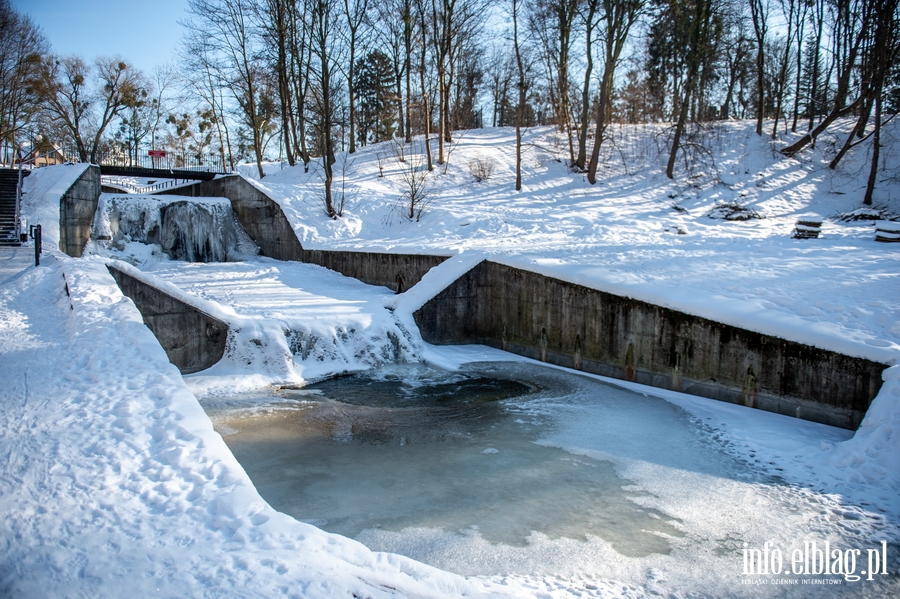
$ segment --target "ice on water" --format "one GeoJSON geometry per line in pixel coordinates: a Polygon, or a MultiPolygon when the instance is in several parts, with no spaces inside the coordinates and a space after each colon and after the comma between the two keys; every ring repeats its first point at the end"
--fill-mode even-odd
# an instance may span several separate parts
{"type": "Polygon", "coordinates": [[[861,542],[854,533],[840,527],[840,501],[788,485],[761,470],[708,425],[669,402],[570,373],[522,364],[476,364],[461,372],[447,372],[418,365],[393,365],[380,370],[243,400],[208,400],[205,408],[264,498],[275,508],[324,529],[353,537],[375,550],[395,552],[465,575],[568,575],[582,573],[625,580],[639,580],[648,568],[659,567],[679,578],[679,588],[711,590],[720,584],[736,584],[742,574],[734,565],[744,542],[756,547],[769,540],[788,546],[797,538],[829,538],[842,545],[861,542]],[[772,536],[772,520],[781,522],[780,532],[772,536]]]}

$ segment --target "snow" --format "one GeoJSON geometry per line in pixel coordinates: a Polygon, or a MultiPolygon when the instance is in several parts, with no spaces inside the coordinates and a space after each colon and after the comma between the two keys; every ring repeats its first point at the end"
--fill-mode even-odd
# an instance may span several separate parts
{"type": "Polygon", "coordinates": [[[3,431],[0,449],[5,467],[0,483],[0,561],[3,565],[2,594],[9,597],[120,597],[125,595],[210,596],[242,588],[242,596],[392,596],[395,590],[412,596],[480,595],[475,584],[397,556],[375,554],[352,540],[327,534],[274,511],[262,500],[148,329],[133,304],[122,296],[101,260],[74,260],[55,255],[39,268],[31,268],[0,291],[4,388],[2,392],[3,431]]]}
{"type": "Polygon", "coordinates": [[[60,199],[90,166],[86,164],[67,164],[48,168],[34,169],[23,181],[22,214],[27,216],[27,225],[41,225],[43,243],[48,243],[58,248],[60,236],[59,229],[60,199]]]}
{"type": "MultiPolygon", "coordinates": [[[[805,514],[825,532],[850,526],[854,538],[900,542],[900,255],[895,245],[875,242],[872,221],[900,214],[900,186],[891,178],[879,182],[872,220],[841,220],[838,215],[861,210],[865,155],[850,154],[837,172],[828,170],[828,137],[797,160],[783,159],[745,123],[726,123],[708,132],[705,141],[715,159],[670,182],[662,174],[653,128],[615,127],[616,154],[607,156],[596,187],[558,163],[565,146],[550,129],[528,131],[523,193],[512,192],[512,133],[500,128],[465,133],[444,167],[431,174],[432,205],[418,224],[398,218],[399,165],[389,158],[379,178],[377,147],[363,148],[352,160],[342,156],[335,172],[347,172],[351,199],[342,218],[330,221],[321,213],[316,166],[309,174],[274,163],[259,186],[279,202],[305,247],[454,255],[399,297],[315,267],[255,258],[233,263],[186,264],[132,242],[121,253],[93,245],[85,258],[72,260],[56,251],[59,199],[86,166],[40,168],[26,179],[25,209],[30,224],[42,223],[47,244],[41,267],[30,267],[0,283],[0,458],[0,595],[14,597],[233,596],[238,588],[241,596],[576,596],[611,597],[680,596],[685,577],[696,576],[715,586],[715,572],[677,571],[665,560],[645,569],[612,552],[603,553],[617,576],[571,572],[462,578],[397,555],[379,552],[280,514],[264,503],[195,398],[285,382],[297,383],[395,360],[423,360],[449,369],[471,361],[520,359],[485,347],[435,347],[421,342],[410,315],[446,284],[485,258],[889,365],[880,391],[856,434],[720,402],[631,385],[639,393],[661,397],[711,427],[737,454],[753,456],[755,466],[810,494],[826,515],[805,514]],[[228,322],[233,331],[226,359],[208,371],[182,378],[104,267],[115,256],[123,269],[228,322]],[[812,211],[825,216],[820,239],[791,239],[795,222],[812,211]],[[716,206],[735,202],[763,217],[734,222],[708,217],[716,206]],[[465,166],[476,156],[495,162],[492,178],[476,183],[465,166]]],[[[621,474],[666,499],[693,534],[713,536],[743,520],[722,498],[742,490],[710,478],[718,502],[701,511],[705,483],[676,469],[663,473],[635,457],[614,460],[621,474]]],[[[568,432],[546,442],[588,455],[609,457],[609,448],[590,436],[589,423],[574,410],[568,432]]],[[[886,173],[897,167],[896,126],[884,130],[886,173]]],[[[779,537],[778,523],[763,524],[756,510],[754,538],[779,537]]],[[[720,593],[754,595],[750,589],[719,588],[720,593]]]]}
{"type": "MultiPolygon", "coordinates": [[[[713,124],[702,140],[715,158],[670,182],[661,171],[665,159],[650,126],[616,126],[596,187],[564,167],[565,146],[552,130],[540,128],[525,132],[524,191],[514,192],[514,147],[510,130],[490,129],[462,133],[450,156],[446,174],[437,165],[431,185],[432,204],[419,223],[399,219],[395,210],[402,193],[398,162],[389,157],[379,178],[378,146],[361,148],[352,158],[340,157],[334,172],[350,172],[353,192],[343,217],[335,221],[324,218],[319,195],[320,165],[312,162],[309,174],[274,163],[258,186],[279,202],[305,248],[446,254],[476,251],[495,261],[605,291],[661,305],[747,329],[886,364],[896,364],[900,355],[900,320],[897,309],[900,286],[900,249],[876,242],[871,220],[839,220],[840,215],[860,209],[865,183],[865,152],[846,156],[836,172],[827,168],[828,150],[853,123],[846,122],[799,159],[786,159],[775,152],[780,144],[756,136],[750,123],[713,124]],[[793,239],[792,234],[798,218],[811,213],[827,216],[818,239],[793,239]],[[735,202],[762,217],[741,221],[709,218],[716,206],[735,202]],[[466,165],[476,156],[496,163],[491,179],[476,183],[466,165]]],[[[900,215],[900,185],[886,176],[876,192],[876,214],[900,215]]],[[[900,153],[887,152],[885,173],[900,167],[900,153]]],[[[891,126],[885,146],[895,147],[900,128],[891,126]]],[[[410,159],[422,143],[416,142],[408,152],[410,159]]],[[[243,167],[244,176],[251,176],[254,169],[243,167]]]]}
{"type": "Polygon", "coordinates": [[[227,323],[231,331],[225,357],[216,365],[201,373],[187,377],[188,384],[200,395],[231,393],[279,383],[300,383],[344,371],[360,370],[398,361],[418,361],[421,343],[401,323],[396,316],[384,308],[384,297],[392,292],[386,288],[374,288],[318,266],[260,258],[256,261],[227,264],[192,264],[189,269],[179,262],[157,262],[143,271],[119,261],[116,266],[148,284],[153,285],[227,323]]]}

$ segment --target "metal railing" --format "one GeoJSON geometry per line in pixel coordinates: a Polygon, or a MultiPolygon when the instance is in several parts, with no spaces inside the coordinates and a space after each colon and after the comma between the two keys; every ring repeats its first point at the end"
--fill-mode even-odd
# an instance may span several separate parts
{"type": "Polygon", "coordinates": [[[23,187],[23,172],[20,166],[18,170],[18,178],[16,191],[15,212],[15,232],[17,241],[23,241],[22,237],[21,208],[21,202],[23,187]]]}
{"type": "Polygon", "coordinates": [[[142,194],[155,192],[170,188],[180,187],[197,183],[197,181],[192,179],[169,179],[165,181],[151,185],[139,187],[137,186],[129,186],[134,194],[142,194]]]}
{"type": "Polygon", "coordinates": [[[129,156],[120,152],[110,151],[99,154],[94,162],[102,166],[116,166],[166,170],[194,171],[208,173],[226,173],[231,171],[229,165],[222,160],[222,156],[213,154],[183,154],[171,152],[167,152],[165,156],[129,156]]]}
{"type": "MultiPolygon", "coordinates": [[[[126,167],[165,170],[176,170],[217,173],[224,174],[232,171],[230,166],[221,154],[207,153],[198,154],[186,152],[174,152],[166,151],[164,156],[132,155],[127,152],[113,149],[98,153],[95,157],[94,163],[103,166],[126,167]]],[[[79,154],[76,148],[67,147],[62,151],[69,160],[79,161],[79,154]]]]}

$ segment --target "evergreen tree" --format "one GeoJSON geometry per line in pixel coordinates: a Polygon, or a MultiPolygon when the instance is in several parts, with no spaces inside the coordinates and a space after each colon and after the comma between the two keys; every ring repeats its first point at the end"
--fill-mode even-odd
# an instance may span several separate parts
{"type": "Polygon", "coordinates": [[[355,85],[358,99],[357,122],[357,137],[360,144],[375,143],[392,139],[395,130],[396,100],[393,90],[393,68],[390,58],[379,50],[374,50],[356,62],[355,85]]]}

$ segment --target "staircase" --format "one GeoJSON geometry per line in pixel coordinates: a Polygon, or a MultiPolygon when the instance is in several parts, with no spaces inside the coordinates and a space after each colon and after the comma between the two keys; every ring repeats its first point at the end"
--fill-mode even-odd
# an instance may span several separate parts
{"type": "MultiPolygon", "coordinates": [[[[21,245],[18,232],[17,196],[17,190],[19,173],[18,169],[0,169],[0,246],[17,246],[21,245]]],[[[28,173],[23,171],[23,175],[28,173]]]]}

